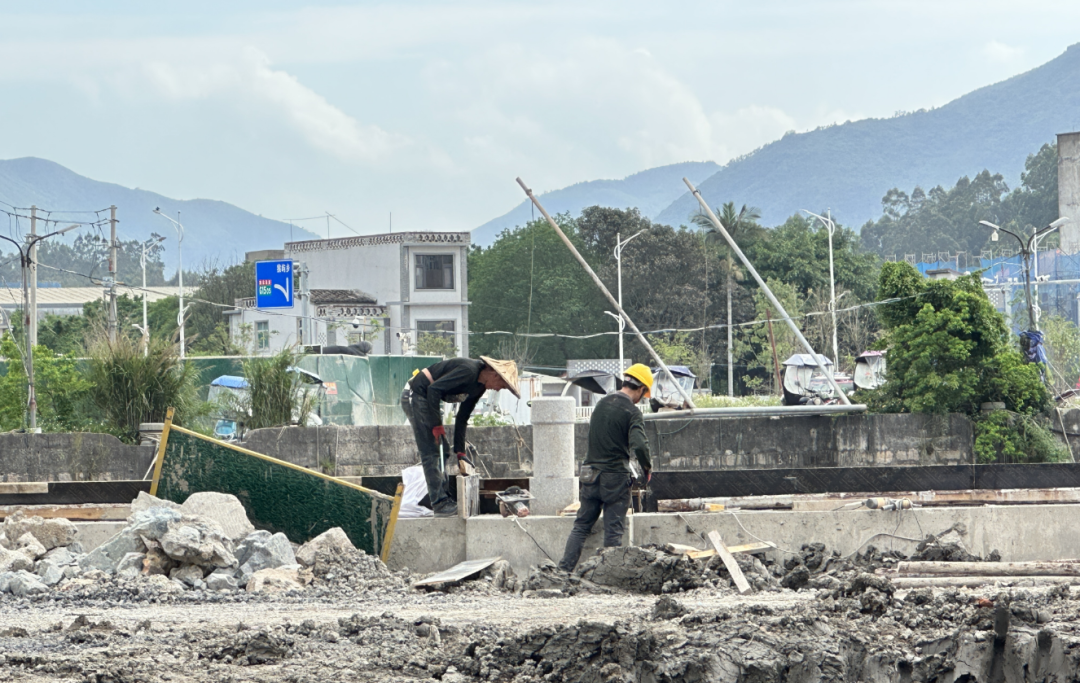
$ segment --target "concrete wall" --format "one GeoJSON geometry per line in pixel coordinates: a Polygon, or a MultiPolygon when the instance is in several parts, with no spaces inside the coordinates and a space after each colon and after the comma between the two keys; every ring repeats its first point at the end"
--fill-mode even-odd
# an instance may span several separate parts
{"type": "Polygon", "coordinates": [[[110,480],[130,480],[143,479],[154,457],[154,447],[125,445],[112,435],[82,433],[22,434],[0,434],[0,481],[13,482],[110,480]]]}
{"type": "MultiPolygon", "coordinates": [[[[825,512],[759,511],[682,514],[638,514],[629,516],[625,541],[636,545],[674,543],[708,547],[699,535],[717,529],[726,544],[735,545],[763,540],[775,543],[780,549],[772,552],[782,559],[784,550],[796,551],[805,543],[820,542],[846,556],[869,545],[911,553],[917,543],[882,535],[921,538],[955,528],[970,551],[984,557],[996,548],[1004,561],[1039,561],[1073,558],[1080,543],[1080,505],[1015,505],[916,509],[901,513],[864,510],[825,512]]],[[[520,521],[532,538],[510,520],[495,516],[482,516],[464,520],[406,519],[398,522],[388,564],[393,570],[407,566],[417,574],[443,570],[463,560],[499,556],[510,561],[519,577],[527,575],[529,567],[545,561],[548,554],[558,562],[574,520],[570,517],[530,517],[520,521]],[[451,522],[455,532],[449,535],[439,523],[451,522]]],[[[594,528],[582,558],[588,558],[602,543],[602,519],[594,528]]]]}
{"type": "MultiPolygon", "coordinates": [[[[963,416],[903,415],[853,415],[838,417],[761,418],[651,421],[645,424],[657,470],[712,470],[758,468],[957,464],[971,462],[973,438],[972,423],[963,416]]],[[[249,449],[308,467],[329,466],[340,476],[391,475],[420,461],[409,426],[403,426],[268,429],[251,431],[245,445],[249,449]]],[[[530,476],[532,469],[532,427],[470,427],[468,437],[477,447],[494,477],[530,476]]],[[[583,422],[575,427],[575,457],[580,464],[587,451],[589,425],[583,422]]]]}

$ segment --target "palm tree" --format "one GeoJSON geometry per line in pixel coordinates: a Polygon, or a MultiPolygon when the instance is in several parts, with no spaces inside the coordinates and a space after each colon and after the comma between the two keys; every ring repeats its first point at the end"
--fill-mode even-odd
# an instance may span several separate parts
{"type": "MultiPolygon", "coordinates": [[[[726,253],[725,266],[726,286],[727,322],[727,396],[733,396],[733,322],[731,293],[734,279],[741,280],[744,276],[743,270],[734,263],[733,252],[706,214],[700,213],[692,217],[692,221],[702,228],[706,243],[721,242],[726,253]]],[[[715,211],[720,221],[732,239],[753,237],[754,228],[761,228],[757,223],[761,216],[760,209],[745,205],[736,213],[734,202],[727,202],[715,211]]]]}

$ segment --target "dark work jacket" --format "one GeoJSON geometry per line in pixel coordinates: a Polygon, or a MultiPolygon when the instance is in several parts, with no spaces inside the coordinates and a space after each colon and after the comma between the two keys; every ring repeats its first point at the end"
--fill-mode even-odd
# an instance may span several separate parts
{"type": "Polygon", "coordinates": [[[632,451],[643,468],[651,470],[650,450],[644,427],[643,416],[631,399],[620,391],[603,397],[594,408],[590,421],[587,452],[584,463],[604,472],[629,472],[629,459],[632,451]]]}
{"type": "Polygon", "coordinates": [[[460,402],[454,425],[454,452],[464,452],[467,423],[480,397],[485,393],[486,389],[478,380],[480,371],[487,365],[481,361],[464,358],[451,358],[427,367],[434,381],[430,383],[422,370],[408,382],[414,393],[426,398],[413,408],[419,410],[419,418],[425,425],[432,427],[442,424],[440,402],[460,402]]]}

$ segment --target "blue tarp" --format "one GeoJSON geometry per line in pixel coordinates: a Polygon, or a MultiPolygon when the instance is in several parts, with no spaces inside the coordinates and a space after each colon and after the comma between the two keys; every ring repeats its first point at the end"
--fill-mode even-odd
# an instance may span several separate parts
{"type": "Polygon", "coordinates": [[[245,378],[237,376],[224,375],[215,379],[211,382],[211,386],[220,386],[233,389],[243,389],[248,388],[248,384],[245,378]]]}

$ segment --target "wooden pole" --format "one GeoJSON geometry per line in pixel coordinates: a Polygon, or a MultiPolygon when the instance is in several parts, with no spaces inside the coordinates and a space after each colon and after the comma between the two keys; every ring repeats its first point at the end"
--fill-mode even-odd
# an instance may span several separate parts
{"type": "Polygon", "coordinates": [[[1022,576],[1080,576],[1080,562],[900,562],[897,569],[898,575],[909,576],[950,576],[954,577],[991,576],[1013,577],[1022,576]]]}
{"type": "Polygon", "coordinates": [[[396,489],[390,519],[383,539],[381,553],[381,560],[385,564],[389,557],[392,542],[402,502],[404,485],[399,483],[396,489]]]}

